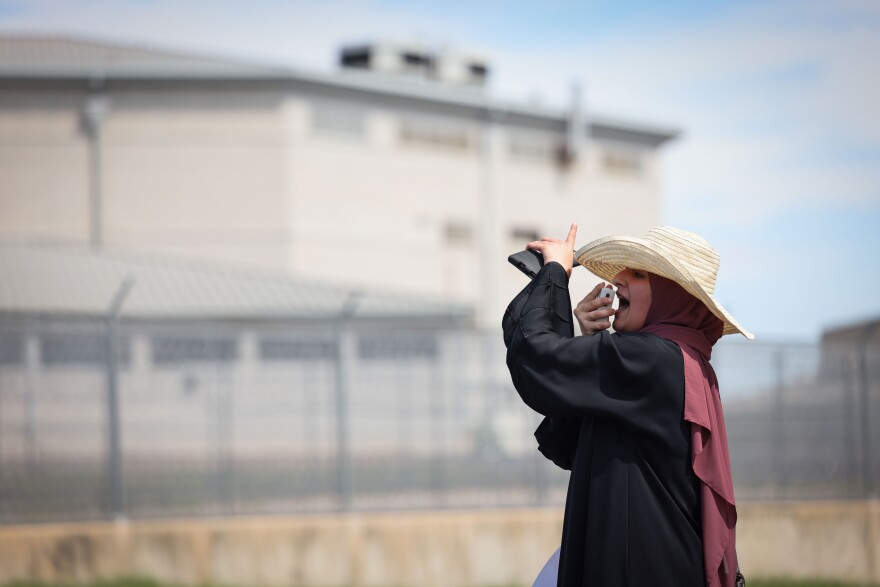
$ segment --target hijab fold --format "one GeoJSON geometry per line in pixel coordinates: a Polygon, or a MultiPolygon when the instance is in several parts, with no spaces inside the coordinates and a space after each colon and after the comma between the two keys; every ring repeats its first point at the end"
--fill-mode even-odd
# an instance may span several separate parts
{"type": "Polygon", "coordinates": [[[649,273],[651,300],[644,327],[640,330],[674,342],[681,348],[684,361],[685,388],[684,419],[691,423],[692,467],[701,482],[701,504],[704,563],[708,587],[734,587],[737,565],[735,545],[735,525],[737,519],[726,431],[716,375],[709,361],[713,344],[723,335],[724,323],[701,302],[672,280],[649,273]]]}

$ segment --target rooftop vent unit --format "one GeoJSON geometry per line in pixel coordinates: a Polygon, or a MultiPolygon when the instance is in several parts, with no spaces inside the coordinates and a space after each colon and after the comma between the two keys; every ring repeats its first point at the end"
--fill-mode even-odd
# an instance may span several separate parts
{"type": "Polygon", "coordinates": [[[451,84],[474,87],[485,87],[489,73],[489,68],[485,60],[479,57],[448,51],[438,51],[416,44],[411,45],[384,43],[353,45],[342,48],[340,55],[340,66],[345,69],[358,69],[428,79],[451,84]]]}

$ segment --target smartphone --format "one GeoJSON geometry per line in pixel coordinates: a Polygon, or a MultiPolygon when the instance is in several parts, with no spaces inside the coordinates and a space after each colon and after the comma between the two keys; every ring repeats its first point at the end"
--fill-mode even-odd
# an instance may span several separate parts
{"type": "MultiPolygon", "coordinates": [[[[598,298],[611,298],[612,304],[615,296],[615,292],[613,288],[609,287],[605,287],[601,289],[598,298]]],[[[603,321],[610,322],[610,317],[606,317],[601,320],[603,321]]],[[[606,307],[611,307],[610,305],[606,307]]]]}
{"type": "MultiPolygon", "coordinates": [[[[542,254],[538,251],[527,249],[508,256],[508,261],[516,267],[531,279],[533,279],[543,266],[544,262],[542,254]]],[[[578,267],[577,262],[573,266],[578,267]]]]}
{"type": "Polygon", "coordinates": [[[516,267],[532,280],[540,270],[544,263],[542,254],[538,251],[527,249],[508,256],[508,261],[516,267]]]}

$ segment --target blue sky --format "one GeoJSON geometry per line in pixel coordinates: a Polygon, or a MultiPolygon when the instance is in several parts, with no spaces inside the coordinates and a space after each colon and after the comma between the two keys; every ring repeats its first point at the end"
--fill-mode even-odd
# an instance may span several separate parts
{"type": "MultiPolygon", "coordinates": [[[[717,296],[745,326],[764,339],[814,339],[827,327],[880,315],[880,139],[880,77],[872,63],[880,51],[880,3],[869,1],[614,2],[610,1],[486,2],[399,0],[301,2],[272,0],[193,2],[165,0],[0,0],[0,30],[81,33],[106,39],[203,51],[322,70],[332,69],[338,46],[353,41],[377,39],[414,40],[483,53],[494,66],[491,93],[504,99],[564,104],[572,81],[584,84],[588,106],[595,113],[679,127],[684,134],[664,149],[662,160],[664,222],[702,233],[723,255],[717,296]]],[[[571,219],[560,219],[561,235],[571,219]]]]}

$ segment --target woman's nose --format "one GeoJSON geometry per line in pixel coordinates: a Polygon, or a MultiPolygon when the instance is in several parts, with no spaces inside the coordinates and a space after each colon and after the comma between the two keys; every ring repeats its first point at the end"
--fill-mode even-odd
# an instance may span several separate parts
{"type": "Polygon", "coordinates": [[[616,287],[620,287],[623,283],[624,277],[624,272],[621,272],[614,276],[612,280],[612,284],[616,287]]]}

